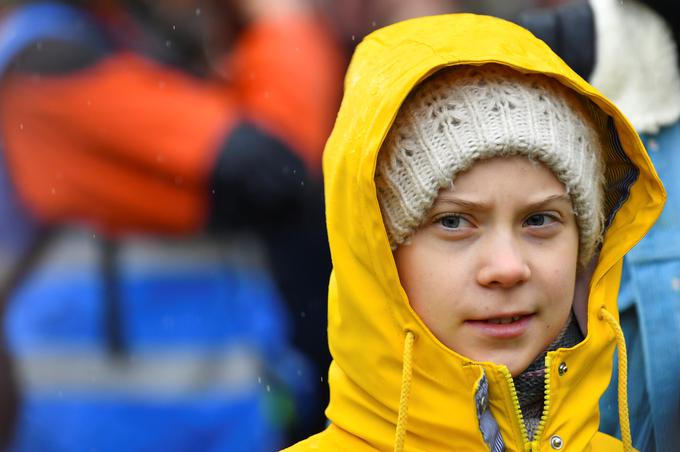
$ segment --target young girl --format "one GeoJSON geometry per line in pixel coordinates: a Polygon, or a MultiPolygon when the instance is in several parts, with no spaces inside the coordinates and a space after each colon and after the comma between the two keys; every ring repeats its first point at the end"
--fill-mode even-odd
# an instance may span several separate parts
{"type": "Polygon", "coordinates": [[[664,192],[638,138],[623,115],[526,30],[498,19],[471,15],[447,15],[410,20],[375,32],[358,47],[347,76],[345,98],[324,156],[328,225],[334,268],[329,291],[329,341],[334,360],[330,370],[331,401],[326,412],[331,423],[325,431],[294,446],[292,450],[494,450],[621,450],[619,441],[598,432],[598,399],[610,381],[615,341],[619,346],[622,387],[620,405],[624,447],[630,450],[625,393],[625,345],[617,322],[616,297],[623,255],[642,237],[661,211],[664,192]]]}

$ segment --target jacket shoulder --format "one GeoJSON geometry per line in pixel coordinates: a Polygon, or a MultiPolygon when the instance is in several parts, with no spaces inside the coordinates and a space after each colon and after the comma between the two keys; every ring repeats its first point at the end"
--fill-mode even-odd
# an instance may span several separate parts
{"type": "Polygon", "coordinates": [[[312,436],[282,451],[283,452],[331,451],[345,451],[350,450],[359,452],[364,451],[373,451],[377,450],[363,440],[340,428],[331,423],[328,428],[320,433],[312,436]]]}
{"type": "Polygon", "coordinates": [[[59,74],[68,73],[89,67],[111,52],[113,45],[103,26],[86,10],[55,2],[33,2],[6,11],[0,18],[0,26],[3,32],[0,36],[0,73],[8,71],[38,74],[59,74]]]}

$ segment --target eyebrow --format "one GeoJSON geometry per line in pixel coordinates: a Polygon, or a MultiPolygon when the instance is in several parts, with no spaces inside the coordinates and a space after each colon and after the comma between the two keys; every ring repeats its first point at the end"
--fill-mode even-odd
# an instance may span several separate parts
{"type": "Polygon", "coordinates": [[[443,194],[439,196],[434,205],[453,205],[461,207],[472,210],[489,210],[489,205],[485,203],[476,202],[468,200],[461,199],[449,194],[443,194]]]}
{"type": "Polygon", "coordinates": [[[552,202],[566,202],[570,204],[572,203],[571,197],[565,193],[557,194],[551,195],[545,198],[531,203],[527,206],[527,210],[531,210],[540,208],[552,202]]]}

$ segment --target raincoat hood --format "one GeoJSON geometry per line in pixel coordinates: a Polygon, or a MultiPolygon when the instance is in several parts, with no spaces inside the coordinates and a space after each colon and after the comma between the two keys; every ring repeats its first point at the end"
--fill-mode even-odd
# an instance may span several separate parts
{"type": "Polygon", "coordinates": [[[662,209],[665,194],[639,138],[620,111],[565,64],[547,46],[523,28],[499,19],[467,13],[419,18],[399,23],[373,32],[358,46],[346,77],[344,99],[324,156],[328,231],[334,268],[329,287],[329,344],[334,359],[329,371],[330,403],[326,412],[332,427],[298,446],[325,450],[393,450],[399,416],[407,415],[406,423],[400,420],[406,450],[488,450],[481,436],[474,394],[484,373],[488,380],[490,409],[498,423],[508,451],[531,450],[554,450],[550,439],[558,434],[566,450],[590,450],[597,442],[599,418],[597,401],[610,382],[616,334],[601,312],[602,308],[617,318],[617,294],[623,256],[650,228],[662,209]],[[554,78],[587,98],[608,115],[611,140],[607,158],[612,210],[616,212],[609,226],[586,293],[583,322],[587,322],[587,338],[575,347],[549,352],[546,362],[546,411],[532,443],[527,438],[509,371],[504,366],[467,359],[444,346],[427,328],[412,309],[400,282],[377,201],[374,175],[377,153],[404,99],[417,83],[444,67],[462,64],[480,65],[487,63],[503,64],[525,73],[541,73],[554,78]],[[405,383],[410,388],[405,399],[403,390],[405,383]],[[562,363],[568,372],[557,372],[562,363]]]}

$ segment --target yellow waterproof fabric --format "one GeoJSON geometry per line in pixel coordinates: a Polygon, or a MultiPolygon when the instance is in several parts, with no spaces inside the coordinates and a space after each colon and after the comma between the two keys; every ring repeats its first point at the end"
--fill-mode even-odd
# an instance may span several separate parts
{"type": "Polygon", "coordinates": [[[598,399],[610,382],[615,333],[597,314],[602,307],[617,316],[617,296],[623,255],[645,234],[660,213],[666,195],[636,133],[620,111],[570,69],[545,44],[520,27],[499,19],[468,14],[457,14],[413,19],[381,29],[368,36],[357,48],[345,80],[345,96],[324,156],[328,229],[334,268],[329,287],[329,344],[334,359],[329,372],[331,398],[326,413],[332,424],[327,430],[291,448],[297,450],[393,450],[399,406],[406,331],[414,333],[405,451],[487,451],[480,432],[473,397],[483,369],[488,377],[491,410],[500,427],[508,451],[552,451],[551,436],[558,435],[567,451],[621,450],[620,443],[598,432],[598,399]],[[613,119],[623,149],[640,173],[628,197],[609,228],[591,282],[587,313],[588,335],[581,345],[548,353],[547,413],[533,443],[527,442],[507,368],[485,362],[473,362],[453,352],[436,339],[410,307],[400,283],[378,206],[374,181],[374,169],[378,150],[403,100],[417,83],[443,67],[460,64],[482,64],[491,62],[507,65],[523,72],[537,72],[551,76],[590,99],[613,119]],[[564,361],[569,370],[561,377],[556,368],[564,361]]]}

